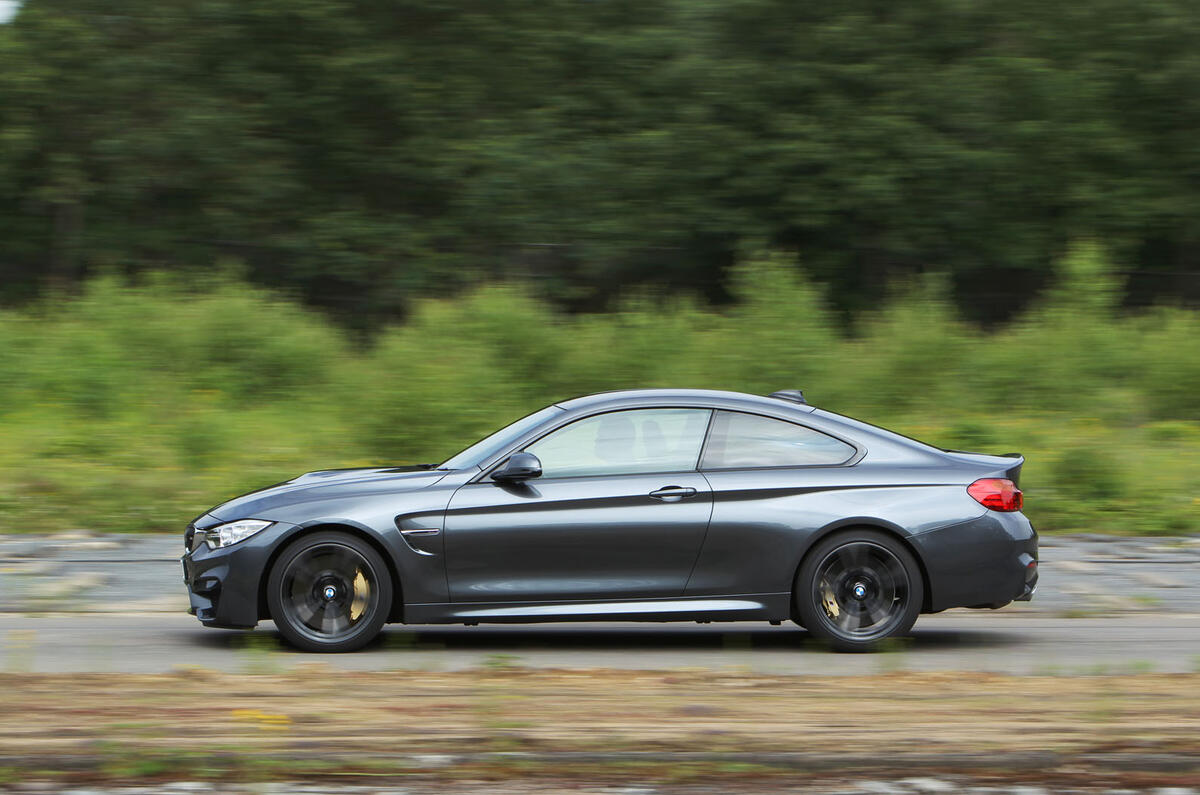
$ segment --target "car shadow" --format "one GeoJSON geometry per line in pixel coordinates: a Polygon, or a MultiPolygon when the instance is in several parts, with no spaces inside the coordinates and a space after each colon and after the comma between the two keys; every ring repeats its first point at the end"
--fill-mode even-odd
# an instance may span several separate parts
{"type": "MultiPolygon", "coordinates": [[[[546,625],[533,627],[392,627],[385,632],[381,646],[395,648],[399,639],[404,638],[416,646],[440,646],[450,650],[500,652],[513,649],[568,650],[683,650],[732,651],[744,649],[778,650],[817,649],[825,645],[800,627],[742,628],[714,626],[693,626],[632,628],[624,627],[558,627],[546,625]]],[[[958,649],[1007,646],[1020,641],[1020,636],[993,631],[931,629],[923,631],[918,625],[909,637],[895,641],[893,647],[908,650],[958,649]]]]}
{"type": "MultiPolygon", "coordinates": [[[[827,645],[797,626],[772,627],[727,625],[649,624],[643,627],[539,624],[535,625],[488,625],[469,627],[458,625],[389,625],[378,638],[358,653],[369,655],[407,651],[422,652],[435,651],[501,654],[534,651],[709,651],[827,651],[827,645]]],[[[1012,647],[1023,643],[1025,639],[1019,634],[992,629],[967,630],[932,627],[924,630],[919,623],[908,637],[885,643],[883,650],[912,652],[1012,647]]],[[[210,648],[235,650],[268,646],[286,653],[304,654],[288,647],[270,622],[263,622],[257,632],[209,630],[192,634],[193,643],[210,648]]]]}

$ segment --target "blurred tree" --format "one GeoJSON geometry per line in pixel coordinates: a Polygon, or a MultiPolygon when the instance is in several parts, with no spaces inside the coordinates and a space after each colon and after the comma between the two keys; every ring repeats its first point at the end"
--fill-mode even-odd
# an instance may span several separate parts
{"type": "Polygon", "coordinates": [[[445,293],[481,279],[521,276],[569,308],[603,308],[632,285],[655,282],[725,300],[728,269],[742,251],[763,245],[794,251],[845,311],[871,306],[897,277],[928,269],[945,270],[967,318],[988,321],[1006,318],[1040,289],[1071,238],[1097,237],[1135,274],[1127,282],[1135,303],[1174,293],[1200,299],[1200,95],[1200,6],[1189,0],[1038,2],[1031,0],[925,0],[907,5],[868,0],[818,5],[779,0],[402,0],[388,3],[344,0],[123,0],[27,0],[13,22],[0,28],[0,297],[12,301],[100,269],[208,268],[221,257],[237,257],[258,282],[285,288],[360,328],[374,328],[401,313],[412,293],[445,293]]]}

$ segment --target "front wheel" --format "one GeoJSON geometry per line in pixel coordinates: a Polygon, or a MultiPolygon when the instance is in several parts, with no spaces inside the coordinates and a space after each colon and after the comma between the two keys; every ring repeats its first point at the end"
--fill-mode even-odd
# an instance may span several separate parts
{"type": "Polygon", "coordinates": [[[923,602],[924,586],[918,565],[910,552],[900,541],[882,532],[865,529],[836,534],[818,543],[808,554],[798,572],[794,592],[799,622],[812,634],[829,642],[838,651],[869,651],[875,649],[882,640],[908,632],[915,622],[923,602]]]}
{"type": "Polygon", "coordinates": [[[268,582],[268,608],[277,628],[287,641],[302,650],[320,652],[343,652],[357,650],[375,638],[386,621],[392,605],[393,587],[388,569],[379,554],[366,542],[350,534],[330,531],[317,533],[300,539],[285,549],[272,568],[268,582]]]}

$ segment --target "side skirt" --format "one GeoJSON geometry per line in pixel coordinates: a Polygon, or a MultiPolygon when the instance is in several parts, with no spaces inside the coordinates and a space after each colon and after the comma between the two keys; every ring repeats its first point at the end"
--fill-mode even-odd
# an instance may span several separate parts
{"type": "Polygon", "coordinates": [[[601,601],[434,603],[405,605],[404,624],[447,623],[521,623],[571,621],[780,621],[790,619],[790,593],[775,593],[637,600],[601,601]]]}

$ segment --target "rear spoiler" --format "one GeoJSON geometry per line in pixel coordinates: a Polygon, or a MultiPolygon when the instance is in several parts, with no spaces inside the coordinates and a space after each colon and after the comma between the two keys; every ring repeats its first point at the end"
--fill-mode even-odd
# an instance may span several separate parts
{"type": "Polygon", "coordinates": [[[1022,454],[1013,452],[995,455],[956,450],[944,450],[953,455],[966,457],[972,463],[987,466],[994,466],[998,469],[1003,468],[1005,477],[1019,487],[1019,479],[1025,459],[1022,454]]]}
{"type": "Polygon", "coordinates": [[[1019,488],[1020,482],[1020,475],[1025,459],[1020,453],[1006,453],[1001,457],[1013,458],[1017,459],[1015,464],[1006,471],[1006,477],[1013,482],[1013,484],[1019,488]]]}

